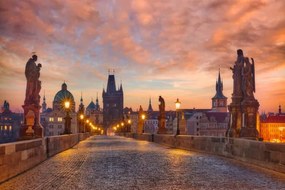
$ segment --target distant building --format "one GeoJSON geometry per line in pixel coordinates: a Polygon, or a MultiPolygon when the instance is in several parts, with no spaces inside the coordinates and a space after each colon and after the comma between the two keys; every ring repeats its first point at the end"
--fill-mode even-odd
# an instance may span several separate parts
{"type": "Polygon", "coordinates": [[[214,97],[212,99],[212,111],[215,112],[227,112],[227,96],[226,98],[223,94],[223,83],[221,79],[220,72],[219,70],[218,79],[216,82],[216,93],[214,97]]]}
{"type": "Polygon", "coordinates": [[[112,126],[113,125],[120,122],[123,118],[124,98],[122,84],[120,86],[117,91],[116,89],[115,76],[111,74],[110,73],[108,77],[107,90],[103,89],[102,98],[103,96],[103,125],[105,129],[112,126]]]}
{"type": "Polygon", "coordinates": [[[225,112],[206,112],[202,114],[200,121],[200,126],[199,135],[202,136],[226,136],[226,132],[228,127],[229,119],[229,113],[225,112]]]}
{"type": "Polygon", "coordinates": [[[281,105],[279,105],[279,109],[277,114],[269,114],[266,118],[263,114],[260,120],[260,137],[263,138],[264,141],[275,142],[279,143],[280,142],[285,142],[285,113],[282,113],[281,109],[281,105]]]}
{"type": "Polygon", "coordinates": [[[91,101],[87,107],[86,110],[86,115],[93,123],[94,124],[97,126],[102,126],[103,124],[103,111],[100,107],[98,97],[98,95],[96,99],[96,104],[95,104],[92,99],[91,101]]]}
{"type": "Polygon", "coordinates": [[[16,141],[17,140],[19,136],[19,132],[22,122],[23,118],[23,114],[17,113],[13,113],[10,109],[9,103],[6,101],[4,101],[4,104],[1,110],[0,115],[0,143],[4,143],[16,141]]]}
{"type": "Polygon", "coordinates": [[[227,130],[229,119],[229,113],[225,112],[217,112],[207,111],[201,112],[201,111],[193,114],[187,121],[187,134],[201,136],[225,136],[227,130]]]}
{"type": "Polygon", "coordinates": [[[65,82],[64,84],[63,82],[61,90],[57,92],[54,98],[53,103],[53,108],[51,109],[46,109],[44,113],[43,111],[41,114],[41,121],[44,128],[45,134],[45,136],[52,136],[64,134],[65,126],[65,122],[64,118],[66,117],[66,111],[64,108],[64,102],[69,100],[70,104],[70,115],[72,119],[71,122],[71,133],[76,133],[78,132],[77,125],[77,115],[75,111],[75,102],[72,93],[67,90],[67,86],[65,82]]]}

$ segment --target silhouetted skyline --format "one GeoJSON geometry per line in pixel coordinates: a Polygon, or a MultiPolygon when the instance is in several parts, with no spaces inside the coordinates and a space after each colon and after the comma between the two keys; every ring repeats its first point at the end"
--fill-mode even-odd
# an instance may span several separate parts
{"type": "Polygon", "coordinates": [[[36,52],[39,58],[37,62],[42,64],[41,77],[42,84],[41,97],[45,91],[47,105],[51,106],[55,93],[61,88],[61,84],[66,81],[69,89],[73,94],[78,108],[81,92],[82,92],[85,106],[89,104],[91,98],[95,99],[98,91],[100,104],[102,105],[102,90],[106,85],[108,74],[108,69],[115,69],[117,87],[123,82],[125,106],[132,107],[135,111],[141,104],[146,110],[151,96],[154,110],[158,110],[158,96],[164,96],[166,103],[166,109],[174,110],[176,97],[180,99],[182,108],[211,108],[211,99],[215,93],[215,83],[217,79],[219,67],[224,85],[224,95],[230,98],[233,86],[231,67],[236,59],[236,50],[240,48],[244,50],[244,55],[255,59],[256,73],[256,97],[260,103],[260,112],[267,111],[277,112],[279,103],[285,107],[285,59],[284,55],[285,43],[285,1],[279,1],[242,0],[228,1],[182,1],[154,1],[130,0],[106,1],[38,1],[13,1],[0,2],[0,43],[0,72],[0,103],[9,100],[12,110],[21,110],[24,102],[26,84],[24,72],[26,62],[31,57],[32,52],[36,52]]]}

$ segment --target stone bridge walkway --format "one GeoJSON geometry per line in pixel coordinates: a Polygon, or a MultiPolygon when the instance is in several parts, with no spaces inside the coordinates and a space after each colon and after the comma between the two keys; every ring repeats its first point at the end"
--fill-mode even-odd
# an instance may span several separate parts
{"type": "Polygon", "coordinates": [[[51,158],[34,168],[0,185],[1,190],[11,189],[15,190],[20,189],[26,190],[31,189],[124,189],[159,189],[163,190],[170,189],[285,189],[285,175],[273,172],[263,169],[242,164],[236,161],[215,156],[164,147],[153,143],[118,137],[95,136],[90,138],[71,149],[63,152],[51,158]]]}

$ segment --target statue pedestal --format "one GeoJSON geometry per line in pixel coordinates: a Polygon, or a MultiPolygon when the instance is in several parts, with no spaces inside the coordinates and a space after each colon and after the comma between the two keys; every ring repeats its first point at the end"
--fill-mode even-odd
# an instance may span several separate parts
{"type": "Polygon", "coordinates": [[[228,107],[228,108],[230,115],[230,121],[229,126],[227,131],[226,136],[233,137],[239,137],[240,132],[241,128],[242,120],[242,112],[240,104],[242,97],[240,96],[233,96],[232,98],[232,102],[228,107]]]}
{"type": "Polygon", "coordinates": [[[241,104],[243,116],[242,117],[242,127],[240,133],[240,137],[243,138],[247,138],[256,140],[258,138],[257,123],[257,114],[259,106],[259,104],[257,100],[253,98],[251,99],[245,99],[241,104]]]}
{"type": "Polygon", "coordinates": [[[22,106],[24,110],[24,122],[21,127],[20,132],[20,140],[24,140],[38,138],[42,138],[43,136],[43,128],[40,123],[40,114],[39,109],[40,111],[41,106],[32,104],[30,105],[24,105],[22,106]]]}
{"type": "Polygon", "coordinates": [[[158,130],[157,134],[166,134],[167,133],[166,124],[166,118],[164,117],[159,117],[158,120],[158,130]]]}

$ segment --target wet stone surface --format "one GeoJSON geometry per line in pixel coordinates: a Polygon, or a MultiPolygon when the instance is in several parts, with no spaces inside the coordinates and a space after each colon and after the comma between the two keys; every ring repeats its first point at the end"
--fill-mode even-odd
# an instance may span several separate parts
{"type": "Polygon", "coordinates": [[[163,190],[186,189],[285,189],[285,175],[256,167],[252,167],[229,159],[211,155],[169,148],[152,143],[119,137],[94,136],[71,149],[63,152],[49,159],[38,166],[0,185],[0,189],[24,189],[107,189],[159,189],[163,190]]]}

